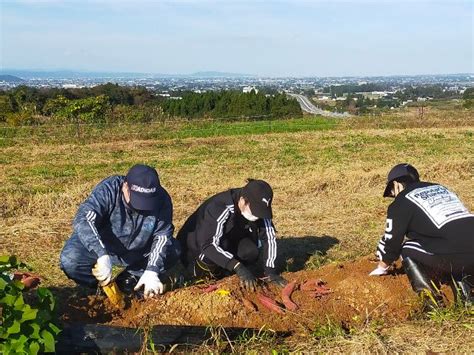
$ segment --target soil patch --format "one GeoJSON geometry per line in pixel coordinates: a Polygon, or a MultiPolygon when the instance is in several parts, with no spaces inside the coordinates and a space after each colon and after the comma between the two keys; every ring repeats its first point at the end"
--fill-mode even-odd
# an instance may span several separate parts
{"type": "MultiPolygon", "coordinates": [[[[64,305],[61,316],[64,321],[73,322],[101,323],[120,326],[135,327],[163,324],[172,325],[221,325],[225,327],[246,327],[259,329],[264,325],[268,328],[279,331],[305,332],[314,328],[316,324],[331,321],[348,326],[360,324],[374,320],[389,322],[406,320],[417,307],[417,299],[399,265],[391,275],[382,277],[369,277],[368,273],[377,265],[373,258],[365,257],[355,261],[331,264],[314,271],[302,271],[284,274],[285,278],[299,285],[308,280],[323,280],[332,293],[318,297],[311,296],[310,292],[296,288],[291,297],[298,306],[296,311],[285,310],[282,314],[273,312],[262,305],[258,298],[258,293],[249,293],[241,289],[236,275],[217,281],[215,290],[207,293],[203,285],[186,287],[169,292],[156,299],[148,300],[131,299],[126,310],[118,311],[112,307],[104,296],[71,297],[64,305]]],[[[281,291],[277,286],[264,286],[259,292],[282,304],[281,291]]]]}

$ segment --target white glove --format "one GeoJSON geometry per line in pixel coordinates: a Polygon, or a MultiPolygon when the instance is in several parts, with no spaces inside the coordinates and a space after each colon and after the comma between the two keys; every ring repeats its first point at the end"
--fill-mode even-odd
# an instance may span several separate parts
{"type": "Polygon", "coordinates": [[[141,277],[137,283],[134,289],[135,291],[139,290],[144,285],[144,295],[145,299],[155,296],[159,294],[163,294],[164,290],[164,286],[159,279],[157,273],[153,271],[146,270],[141,277]]]}
{"type": "Polygon", "coordinates": [[[112,265],[111,260],[109,255],[103,255],[97,259],[97,261],[92,270],[92,273],[94,276],[99,282],[99,286],[104,286],[108,284],[111,280],[112,276],[112,265]]]}
{"type": "Polygon", "coordinates": [[[389,267],[390,266],[385,267],[377,266],[373,271],[369,273],[369,276],[379,276],[386,275],[388,271],[389,267]]]}

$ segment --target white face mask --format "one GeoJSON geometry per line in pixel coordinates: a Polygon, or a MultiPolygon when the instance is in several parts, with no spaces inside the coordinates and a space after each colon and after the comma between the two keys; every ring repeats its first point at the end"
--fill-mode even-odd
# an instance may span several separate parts
{"type": "Polygon", "coordinates": [[[253,215],[249,212],[245,210],[245,211],[242,212],[242,215],[248,220],[253,222],[258,220],[258,217],[257,217],[253,215]]]}

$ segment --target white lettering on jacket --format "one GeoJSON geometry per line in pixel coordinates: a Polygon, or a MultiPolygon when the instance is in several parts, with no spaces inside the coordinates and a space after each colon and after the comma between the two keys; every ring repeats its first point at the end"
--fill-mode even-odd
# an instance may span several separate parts
{"type": "Polygon", "coordinates": [[[433,185],[415,189],[406,194],[406,198],[411,201],[422,210],[438,229],[439,229],[447,223],[457,219],[469,217],[474,217],[466,208],[455,194],[444,187],[440,185],[433,185]]]}
{"type": "Polygon", "coordinates": [[[388,218],[387,218],[386,222],[386,226],[384,238],[385,240],[389,240],[391,239],[393,235],[388,232],[390,232],[392,231],[393,225],[393,220],[388,218]]]}

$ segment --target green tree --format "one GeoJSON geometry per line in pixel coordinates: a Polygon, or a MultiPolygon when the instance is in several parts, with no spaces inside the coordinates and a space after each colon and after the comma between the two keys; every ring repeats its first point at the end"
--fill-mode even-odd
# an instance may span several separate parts
{"type": "Polygon", "coordinates": [[[0,122],[5,122],[7,118],[8,115],[14,113],[15,111],[11,96],[7,94],[4,94],[0,95],[0,122]]]}
{"type": "Polygon", "coordinates": [[[43,107],[42,113],[45,115],[49,116],[53,116],[64,110],[71,102],[71,100],[70,100],[65,97],[61,95],[60,94],[57,98],[48,99],[43,107]]]}
{"type": "Polygon", "coordinates": [[[466,89],[463,94],[463,106],[466,108],[473,108],[474,106],[474,87],[472,87],[466,89]]]}

